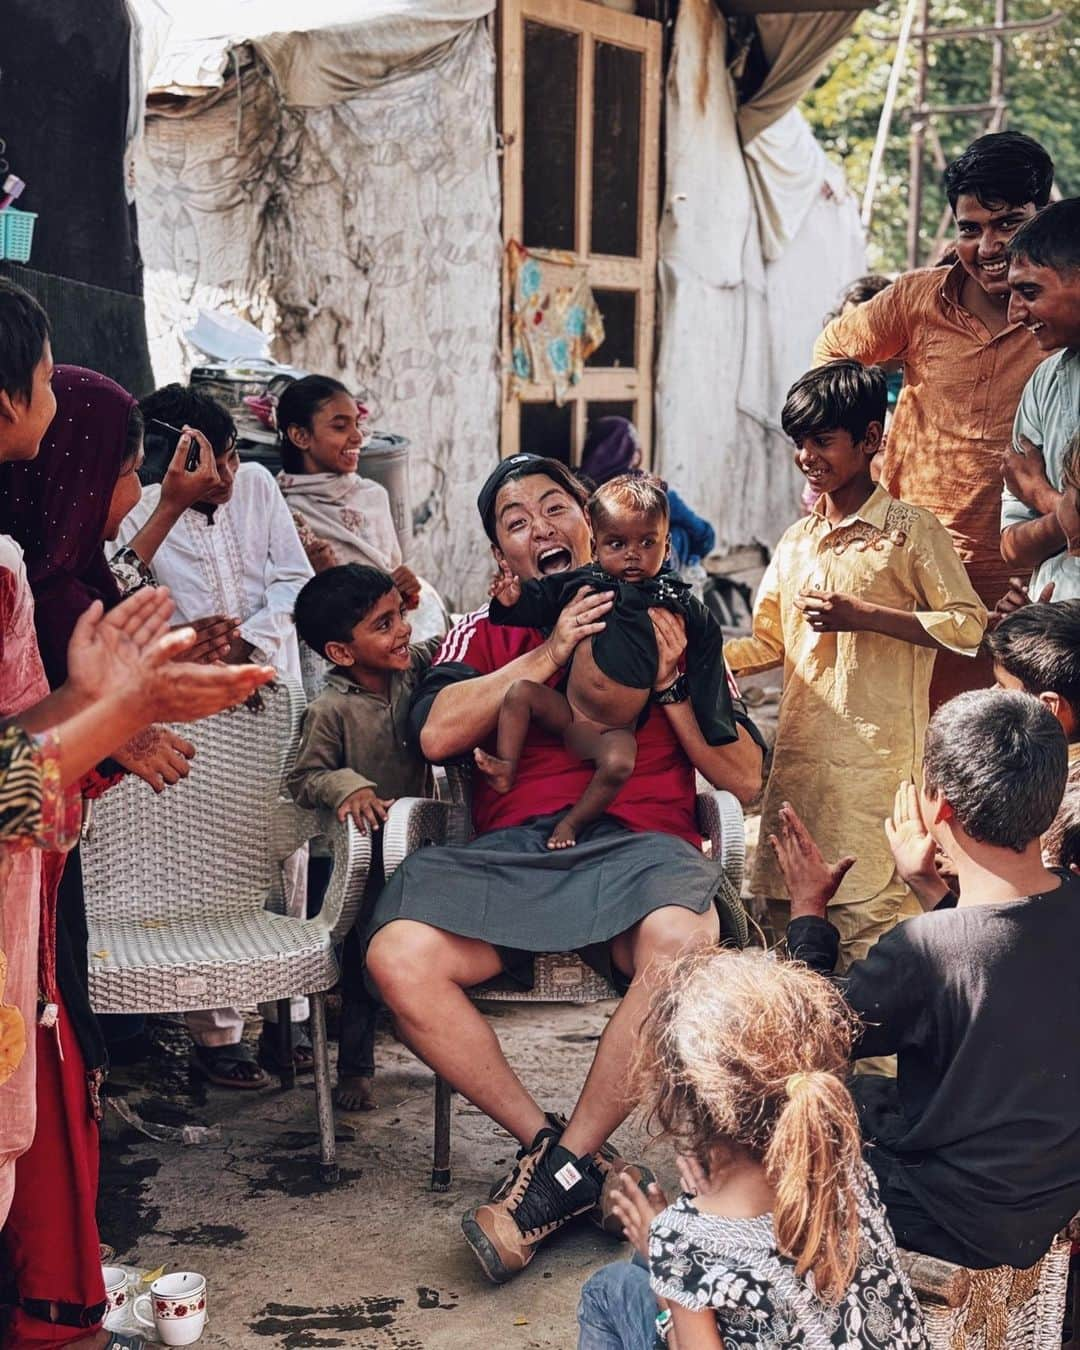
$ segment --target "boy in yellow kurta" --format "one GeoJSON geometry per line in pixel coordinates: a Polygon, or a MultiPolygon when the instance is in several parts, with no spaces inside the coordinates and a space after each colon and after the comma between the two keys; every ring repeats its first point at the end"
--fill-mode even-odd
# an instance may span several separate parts
{"type": "Polygon", "coordinates": [[[782,937],[787,925],[787,892],[767,836],[776,832],[780,804],[790,800],[828,857],[857,853],[830,907],[830,919],[841,933],[839,971],[858,959],[901,917],[919,912],[918,904],[897,875],[883,828],[900,782],[919,776],[935,651],[976,655],[988,618],[945,529],[931,512],[896,500],[871,480],[870,461],[880,446],[887,399],[884,373],[851,361],[835,361],[810,371],[791,386],[781,423],[795,444],[797,465],[819,495],[812,514],[790,527],[779,542],[756,597],[752,636],[725,643],[725,656],[736,676],[784,666],[784,681],[772,769],[765,791],[759,847],[752,877],[753,892],[767,900],[773,928],[782,937]]]}

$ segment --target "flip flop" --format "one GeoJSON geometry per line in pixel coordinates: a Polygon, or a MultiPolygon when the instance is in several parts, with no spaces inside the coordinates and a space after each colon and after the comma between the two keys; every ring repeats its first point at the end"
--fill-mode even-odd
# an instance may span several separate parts
{"type": "Polygon", "coordinates": [[[218,1046],[204,1046],[193,1043],[191,1055],[191,1066],[211,1083],[228,1089],[243,1090],[260,1090],[270,1085],[271,1079],[258,1063],[254,1054],[246,1044],[240,1042],[232,1045],[218,1046]],[[238,1076],[234,1070],[240,1065],[255,1069],[256,1073],[252,1076],[238,1076]]]}
{"type": "Polygon", "coordinates": [[[142,1335],[136,1334],[124,1334],[117,1332],[110,1332],[111,1339],[106,1343],[105,1350],[144,1350],[148,1343],[142,1335]]]}
{"type": "MultiPolygon", "coordinates": [[[[276,1074],[280,1074],[284,1069],[278,1053],[277,1025],[264,1023],[258,1044],[258,1060],[261,1065],[276,1074]]],[[[295,1023],[293,1027],[293,1042],[294,1072],[298,1074],[314,1072],[314,1053],[311,1041],[303,1023],[295,1023]]]]}

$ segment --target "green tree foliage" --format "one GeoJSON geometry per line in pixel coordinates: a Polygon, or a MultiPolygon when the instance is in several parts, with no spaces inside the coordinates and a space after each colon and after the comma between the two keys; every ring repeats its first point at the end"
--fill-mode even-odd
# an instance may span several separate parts
{"type": "MultiPolygon", "coordinates": [[[[1007,127],[1029,133],[1045,144],[1055,160],[1058,184],[1064,196],[1080,195],[1080,0],[1009,0],[1008,21],[1041,18],[1059,8],[1066,17],[1055,29],[1011,37],[1006,46],[1007,127]]],[[[900,24],[903,0],[886,0],[875,9],[862,13],[851,37],[838,47],[835,60],[802,105],[820,142],[843,166],[853,191],[862,197],[900,24]]],[[[898,270],[906,267],[910,111],[914,101],[917,46],[910,44],[887,149],[878,181],[870,241],[870,264],[877,270],[898,270]]],[[[980,38],[931,43],[927,102],[932,105],[982,102],[989,98],[993,42],[980,38]]],[[[931,139],[927,141],[924,211],[921,219],[922,261],[928,260],[946,204],[931,139]]],[[[994,0],[930,0],[930,27],[955,27],[994,22],[994,0]]],[[[951,115],[932,119],[946,158],[953,157],[986,128],[985,115],[951,115]]]]}

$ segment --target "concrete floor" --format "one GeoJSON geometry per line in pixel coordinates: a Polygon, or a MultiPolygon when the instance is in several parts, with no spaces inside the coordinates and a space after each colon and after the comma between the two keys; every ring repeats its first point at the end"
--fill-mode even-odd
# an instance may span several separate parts
{"type": "MultiPolygon", "coordinates": [[[[378,1112],[339,1119],[341,1183],[327,1190],[317,1181],[314,1094],[309,1076],[291,1093],[226,1091],[189,1080],[185,1036],[178,1026],[154,1023],[155,1053],[135,1069],[115,1070],[110,1087],[147,1122],[221,1124],[221,1140],[197,1146],[152,1141],[107,1111],[99,1211],[102,1240],[114,1246],[119,1262],[148,1269],[195,1270],[208,1277],[211,1317],[200,1345],[212,1350],[363,1346],[367,1350],[461,1350],[461,1346],[522,1350],[571,1350],[576,1344],[575,1306],[582,1282],[593,1270],[628,1251],[582,1221],[552,1239],[515,1283],[497,1289],[485,1280],[459,1230],[460,1213],[485,1199],[491,1183],[511,1168],[516,1148],[508,1137],[459,1097],[454,1097],[454,1181],[448,1194],[428,1190],[432,1119],[432,1075],[388,1035],[379,1036],[378,1112]]],[[[555,1005],[490,1005],[509,1056],[547,1109],[570,1109],[612,1004],[579,1008],[555,1005]]],[[[660,1146],[645,1155],[662,1179],[672,1180],[669,1151],[660,1146]]],[[[631,1124],[617,1136],[627,1153],[641,1157],[642,1137],[631,1124]]]]}

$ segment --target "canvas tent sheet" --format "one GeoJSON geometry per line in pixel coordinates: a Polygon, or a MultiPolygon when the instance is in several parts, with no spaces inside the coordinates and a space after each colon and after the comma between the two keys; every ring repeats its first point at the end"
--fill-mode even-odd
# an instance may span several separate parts
{"type": "MultiPolygon", "coordinates": [[[[375,0],[334,9],[354,23],[322,24],[329,0],[314,0],[283,23],[281,0],[216,0],[212,6],[169,0],[176,11],[156,33],[145,26],[149,84],[200,93],[168,116],[149,116],[137,166],[151,345],[158,380],[183,378],[196,357],[181,337],[201,307],[233,309],[275,336],[274,355],[365,390],[376,424],[412,440],[412,496],[422,518],[414,561],[460,609],[482,601],[492,562],[474,512],[475,491],[497,457],[500,386],[500,192],[495,127],[495,62],[486,0],[375,0]],[[238,40],[258,58],[237,85],[238,40]]],[[[789,450],[776,424],[784,389],[805,366],[823,314],[866,262],[855,206],[795,108],[798,80],[775,78],[758,92],[767,105],[746,148],[740,138],[723,21],[708,0],[682,0],[667,88],[665,196],[661,232],[657,430],[657,467],[716,526],[722,546],[775,537],[797,508],[798,488],[789,450]]],[[[770,39],[807,80],[828,51],[821,31],[806,29],[801,46],[787,28],[770,39]]]]}
{"type": "Polygon", "coordinates": [[[313,371],[334,375],[365,395],[376,426],[410,438],[413,506],[429,516],[418,535],[414,563],[458,605],[485,591],[490,563],[475,533],[475,493],[497,455],[500,240],[500,201],[494,127],[495,56],[486,22],[467,23],[432,62],[422,62],[325,105],[295,110],[282,105],[271,79],[255,73],[219,98],[180,106],[187,115],[149,117],[137,168],[151,345],[158,380],[179,379],[198,358],[182,338],[201,307],[232,309],[275,335],[274,355],[313,371]]]}
{"type": "Polygon", "coordinates": [[[682,0],[667,90],[667,182],[660,237],[661,330],[657,366],[657,462],[659,470],[699,512],[715,522],[720,550],[759,540],[771,545],[797,512],[802,480],[777,421],[787,387],[810,363],[812,343],[842,287],[865,269],[865,247],[856,207],[839,171],[829,164],[798,110],[792,109],[760,133],[743,154],[736,128],[737,111],[731,81],[726,78],[726,28],[708,0],[682,0]]]}

